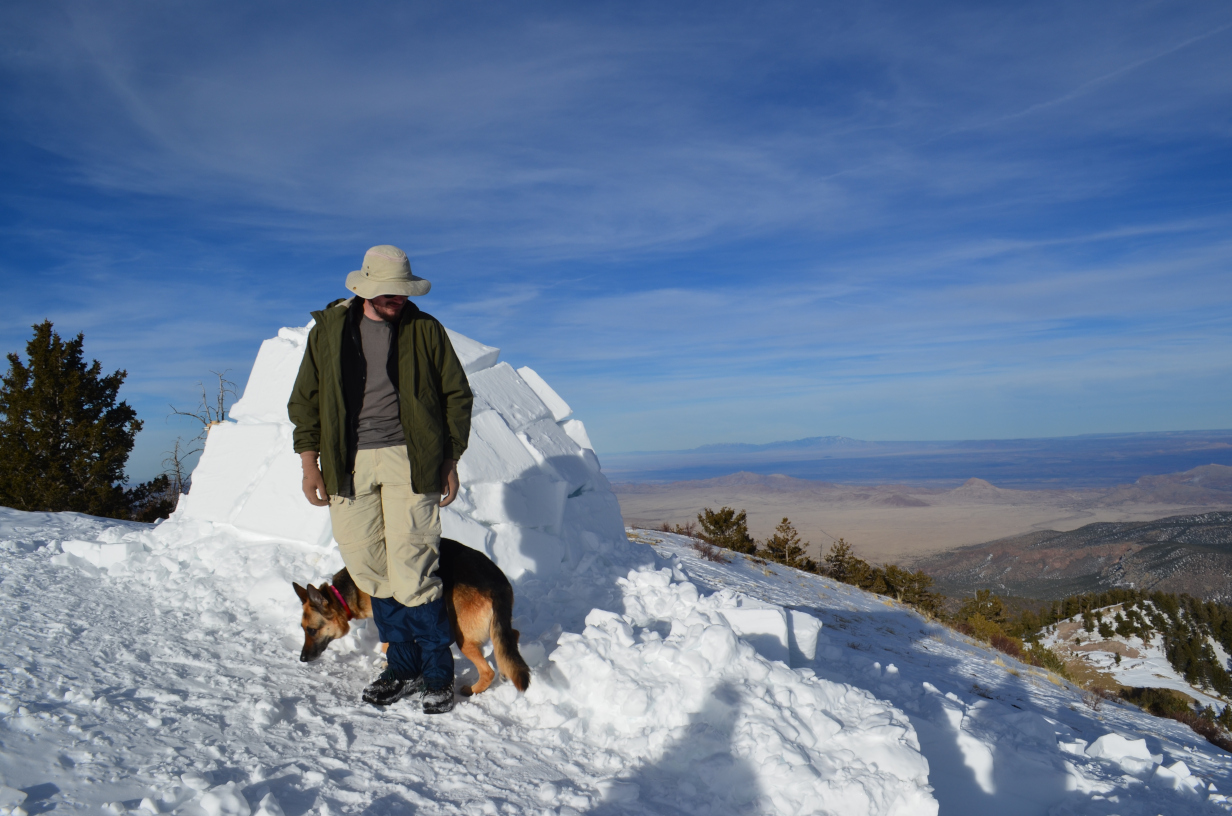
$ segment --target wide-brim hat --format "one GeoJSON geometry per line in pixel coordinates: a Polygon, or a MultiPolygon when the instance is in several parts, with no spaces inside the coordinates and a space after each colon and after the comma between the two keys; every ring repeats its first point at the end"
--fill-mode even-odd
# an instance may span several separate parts
{"type": "Polygon", "coordinates": [[[369,299],[384,295],[420,296],[427,294],[431,287],[430,281],[413,275],[406,253],[399,248],[391,245],[381,245],[370,248],[365,254],[362,269],[350,272],[346,280],[346,288],[363,298],[369,299]]]}

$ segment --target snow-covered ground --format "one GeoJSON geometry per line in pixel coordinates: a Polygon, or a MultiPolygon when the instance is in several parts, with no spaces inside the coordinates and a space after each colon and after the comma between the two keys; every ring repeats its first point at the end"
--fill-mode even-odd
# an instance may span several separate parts
{"type": "Polygon", "coordinates": [[[929,779],[942,814],[1130,814],[1223,812],[1230,806],[1217,791],[1232,788],[1232,757],[1211,746],[1185,726],[1150,716],[1133,707],[1090,697],[1051,674],[1022,664],[936,624],[887,599],[818,577],[770,564],[762,566],[737,555],[727,566],[696,559],[680,536],[643,532],[660,556],[680,559],[693,582],[708,588],[747,595],[790,608],[807,610],[824,622],[816,659],[807,665],[820,677],[866,690],[906,713],[917,734],[930,768],[929,779]]]}
{"type": "Polygon", "coordinates": [[[700,561],[680,536],[635,532],[627,560],[599,556],[565,580],[520,582],[516,618],[535,677],[525,696],[503,681],[442,717],[428,718],[406,703],[381,712],[358,703],[358,693],[380,663],[372,630],[363,626],[314,664],[298,663],[298,606],[288,583],[276,593],[272,577],[285,573],[317,577],[335,567],[319,550],[302,545],[226,537],[182,551],[161,541],[155,528],[69,514],[30,514],[6,510],[0,514],[0,780],[27,812],[125,810],[189,813],[653,813],[930,813],[1051,813],[1136,814],[1225,812],[1221,791],[1232,786],[1228,757],[1182,726],[1110,702],[1092,710],[1078,691],[976,645],[887,600],[827,580],[735,557],[731,565],[700,561]]]}
{"type": "MultiPolygon", "coordinates": [[[[290,584],[326,581],[342,566],[325,511],[304,502],[285,405],[309,333],[307,327],[282,330],[263,345],[233,420],[212,428],[190,492],[170,520],[156,526],[0,509],[0,812],[172,812],[185,816],[338,814],[783,814],[926,816],[933,814],[1191,814],[1228,811],[1229,759],[1179,724],[1110,703],[1088,708],[1080,692],[1037,670],[1016,664],[884,599],[824,579],[735,557],[728,565],[699,560],[684,537],[623,531],[617,504],[582,423],[537,373],[498,362],[499,350],[451,333],[476,395],[470,444],[459,465],[461,496],[441,513],[445,534],[488,554],[513,580],[522,653],[534,672],[525,695],[502,681],[443,716],[427,718],[409,699],[382,711],[360,704],[358,695],[382,664],[373,626],[361,624],[314,663],[299,663],[301,610],[290,584]]],[[[474,682],[475,670],[459,657],[460,683],[474,682]]]]}
{"type": "MultiPolygon", "coordinates": [[[[1192,687],[1172,666],[1166,656],[1162,635],[1156,632],[1148,645],[1138,636],[1127,637],[1118,635],[1105,639],[1096,634],[1086,632],[1082,625],[1082,617],[1079,615],[1050,626],[1040,643],[1065,656],[1082,660],[1122,685],[1133,687],[1168,688],[1183,692],[1203,704],[1221,712],[1227,702],[1208,689],[1192,687]],[[1117,662],[1118,653],[1122,659],[1117,662]]],[[[1228,656],[1221,644],[1208,636],[1208,641],[1219,658],[1228,666],[1228,656]]],[[[1100,610],[1109,619],[1122,609],[1119,604],[1100,610]]]]}

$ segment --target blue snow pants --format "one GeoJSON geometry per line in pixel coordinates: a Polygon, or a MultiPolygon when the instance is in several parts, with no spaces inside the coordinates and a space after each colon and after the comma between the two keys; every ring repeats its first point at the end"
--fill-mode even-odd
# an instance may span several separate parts
{"type": "Polygon", "coordinates": [[[452,685],[454,678],[454,664],[451,649],[452,635],[443,597],[415,607],[405,607],[394,599],[371,597],[371,604],[380,639],[389,644],[387,656],[389,666],[400,679],[412,679],[422,675],[428,688],[439,688],[452,685]]]}

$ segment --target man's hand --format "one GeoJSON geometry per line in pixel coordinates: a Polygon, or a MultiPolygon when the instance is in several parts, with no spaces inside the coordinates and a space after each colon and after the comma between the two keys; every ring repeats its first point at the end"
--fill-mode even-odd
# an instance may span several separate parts
{"type": "Polygon", "coordinates": [[[442,464],[440,472],[441,493],[440,506],[445,507],[452,503],[458,495],[460,484],[457,469],[457,460],[446,459],[442,464]]]}
{"type": "Polygon", "coordinates": [[[327,492],[323,477],[318,464],[318,453],[306,451],[301,454],[303,469],[303,476],[302,489],[307,499],[312,505],[321,507],[329,505],[330,498],[327,492]]]}

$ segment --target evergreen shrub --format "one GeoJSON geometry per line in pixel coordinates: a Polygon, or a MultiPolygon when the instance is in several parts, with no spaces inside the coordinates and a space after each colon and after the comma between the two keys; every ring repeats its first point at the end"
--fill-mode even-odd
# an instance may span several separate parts
{"type": "Polygon", "coordinates": [[[117,397],[127,372],[121,369],[105,376],[97,359],[87,366],[83,354],[83,334],[65,342],[54,330],[50,320],[34,326],[34,337],[27,343],[25,362],[15,352],[8,355],[9,368],[0,381],[0,480],[0,504],[24,511],[73,511],[98,516],[149,520],[167,515],[175,507],[164,477],[126,490],[124,468],[142,423],[131,406],[117,397]]]}

